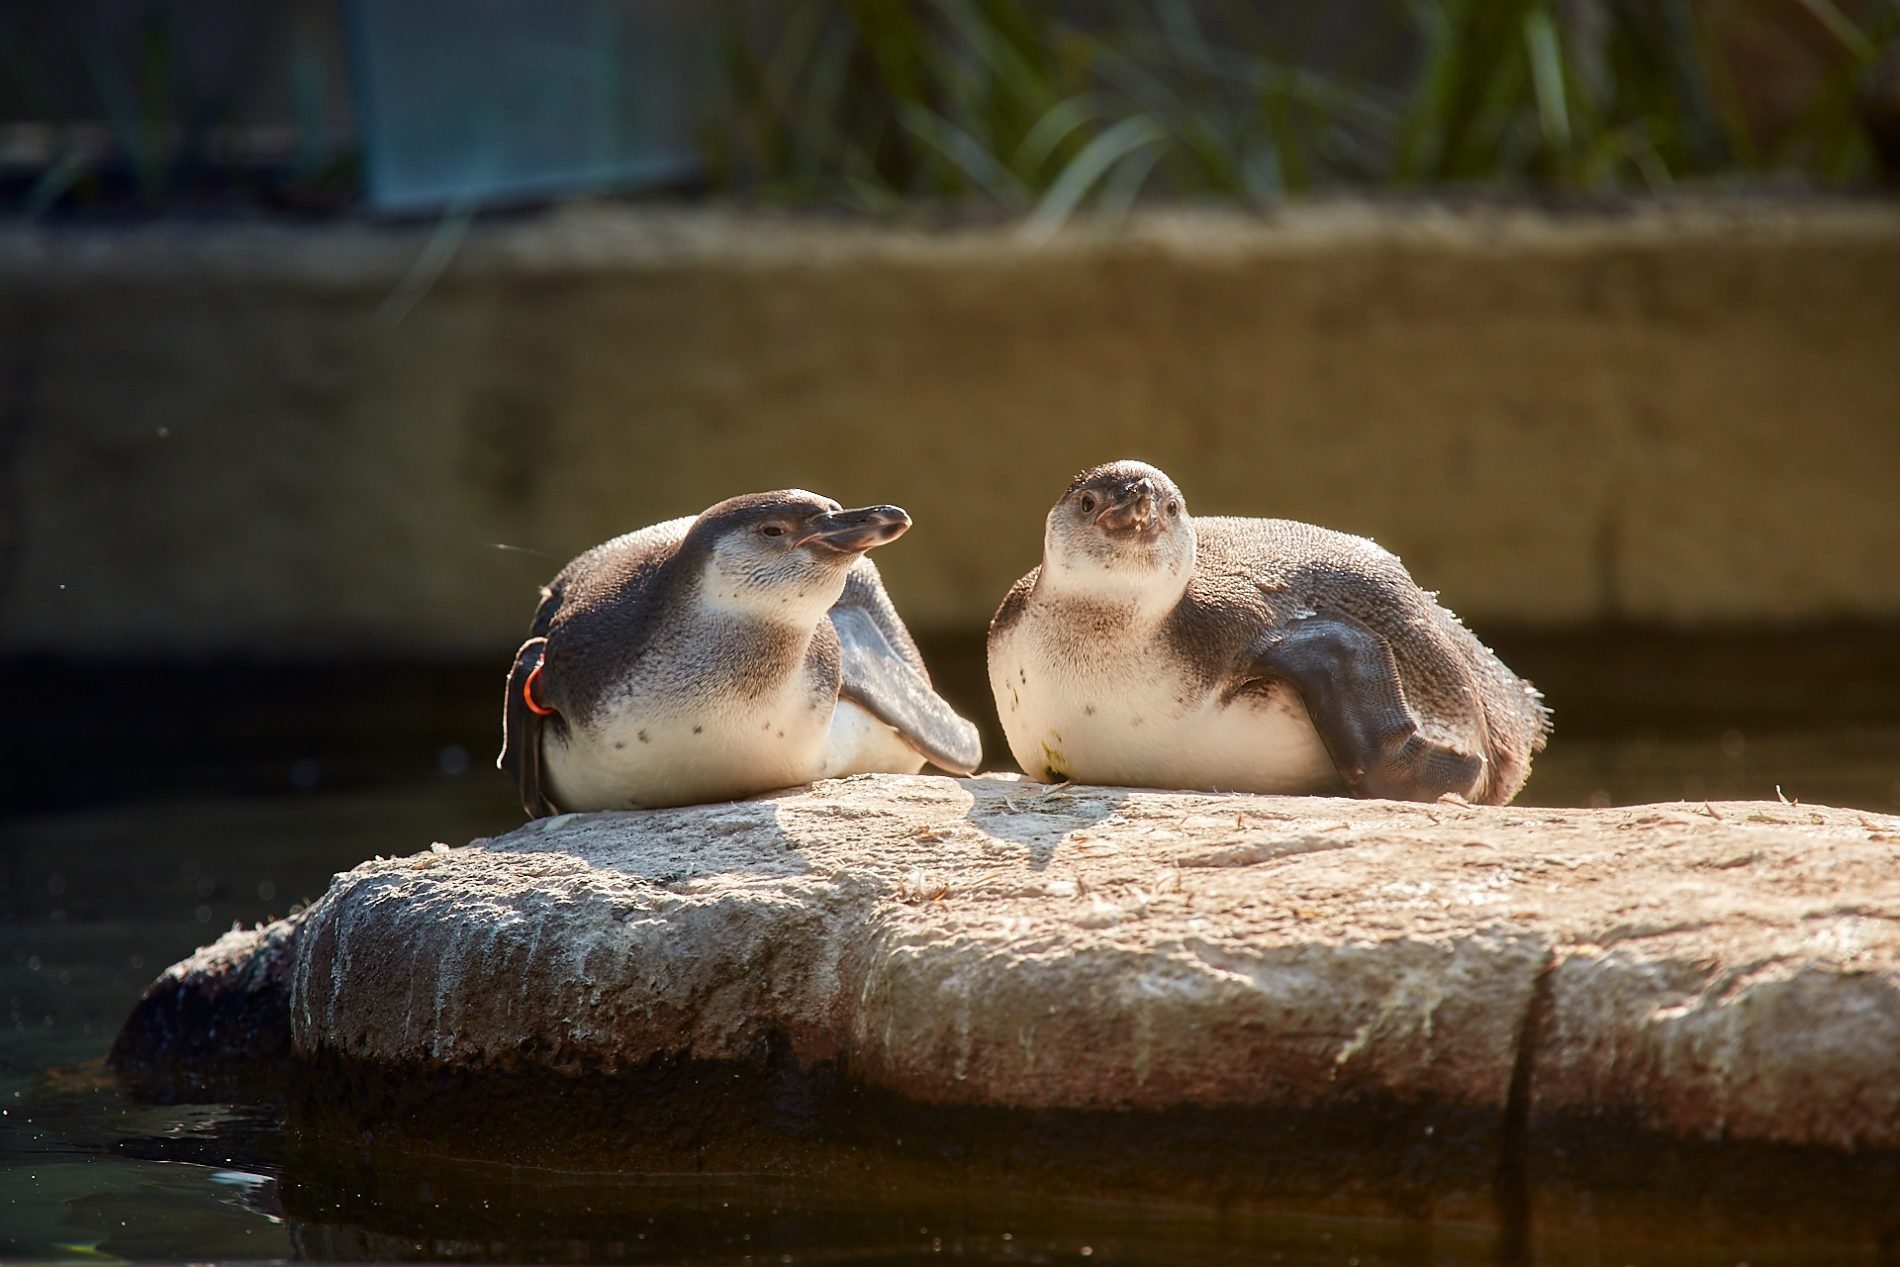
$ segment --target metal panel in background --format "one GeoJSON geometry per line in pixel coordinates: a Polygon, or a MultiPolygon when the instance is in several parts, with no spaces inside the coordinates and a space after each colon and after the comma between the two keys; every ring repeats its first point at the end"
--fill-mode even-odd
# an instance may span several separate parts
{"type": "Polygon", "coordinates": [[[704,165],[693,135],[710,62],[710,6],[676,0],[342,0],[358,107],[367,200],[375,211],[417,213],[539,200],[573,193],[674,185],[694,180],[704,165]]]}

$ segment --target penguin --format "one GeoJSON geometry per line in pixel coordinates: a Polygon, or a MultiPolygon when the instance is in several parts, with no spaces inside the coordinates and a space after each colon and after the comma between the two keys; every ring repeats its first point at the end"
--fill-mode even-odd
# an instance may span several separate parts
{"type": "Polygon", "coordinates": [[[1505,804],[1519,792],[1551,730],[1539,692],[1514,674],[1388,552],[1370,540],[1290,520],[1190,516],[1185,498],[1165,472],[1139,461],[1116,461],[1079,473],[1046,517],[1043,562],[1009,589],[989,628],[987,651],[990,682],[1010,750],[1026,774],[1041,780],[1224,791],[1323,794],[1430,801],[1450,793],[1476,803],[1505,804]]]}
{"type": "Polygon", "coordinates": [[[606,542],[572,560],[543,591],[529,637],[515,657],[505,693],[503,748],[497,765],[513,776],[530,818],[565,812],[704,803],[860,772],[916,773],[928,761],[957,774],[973,772],[982,758],[977,730],[936,694],[917,648],[865,553],[904,534],[911,520],[900,507],[850,509],[808,491],[793,489],[731,497],[697,515],[654,525],[606,542]]]}

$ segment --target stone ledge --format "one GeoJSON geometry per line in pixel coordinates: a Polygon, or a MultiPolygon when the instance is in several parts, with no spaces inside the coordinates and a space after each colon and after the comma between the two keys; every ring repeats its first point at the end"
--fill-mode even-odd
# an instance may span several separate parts
{"type": "Polygon", "coordinates": [[[0,654],[493,657],[517,645],[539,586],[570,556],[610,536],[750,490],[799,484],[851,502],[903,504],[918,526],[882,563],[897,606],[920,635],[974,636],[1038,555],[1043,515],[1074,470],[1119,455],[1153,460],[1182,484],[1196,512],[1287,516],[1377,538],[1475,627],[1791,625],[1900,620],[1900,531],[1889,474],[1900,462],[1900,203],[1737,199],[1551,216],[1522,209],[1318,202],[1263,218],[1165,209],[1120,227],[1079,224],[1038,248],[1009,223],[926,229],[728,210],[597,207],[475,224],[433,287],[404,281],[428,251],[427,226],[158,224],[136,230],[0,224],[0,380],[10,384],[10,584],[0,654]]]}
{"type": "MultiPolygon", "coordinates": [[[[801,268],[893,264],[949,269],[1077,257],[1230,262],[1401,247],[1496,256],[1557,254],[1624,249],[1891,245],[1900,239],[1900,211],[1880,198],[1750,196],[1619,199],[1561,212],[1529,201],[1317,198],[1294,202],[1268,213],[1189,207],[1150,209],[1111,223],[1083,214],[1052,234],[1031,233],[1013,217],[923,212],[910,221],[757,208],[721,203],[680,206],[582,201],[531,215],[484,218],[457,238],[450,273],[458,281],[514,277],[547,279],[604,272],[656,273],[701,268],[801,268]]],[[[399,285],[440,235],[439,222],[162,220],[105,228],[0,221],[0,278],[53,291],[109,282],[273,283],[333,292],[399,285]]]]}

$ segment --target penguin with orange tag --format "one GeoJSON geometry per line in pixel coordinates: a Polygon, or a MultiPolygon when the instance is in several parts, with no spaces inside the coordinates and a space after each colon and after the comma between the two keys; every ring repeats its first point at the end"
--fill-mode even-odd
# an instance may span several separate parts
{"type": "Polygon", "coordinates": [[[978,732],[936,693],[921,657],[866,552],[901,536],[911,525],[907,513],[889,505],[846,511],[835,501],[797,489],[733,497],[698,515],[657,524],[605,543],[577,557],[543,591],[528,641],[519,649],[506,689],[501,767],[513,776],[528,815],[676,805],[731,799],[823,778],[866,772],[916,773],[927,761],[953,773],[970,773],[982,759],[978,732]]]}

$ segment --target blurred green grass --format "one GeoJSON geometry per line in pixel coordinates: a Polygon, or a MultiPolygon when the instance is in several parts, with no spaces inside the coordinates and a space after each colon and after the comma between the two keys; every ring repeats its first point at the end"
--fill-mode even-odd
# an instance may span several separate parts
{"type": "MultiPolygon", "coordinates": [[[[1682,182],[1857,187],[1900,178],[1900,0],[1354,0],[1336,4],[1209,0],[716,0],[703,11],[714,74],[699,116],[711,186],[770,199],[881,210],[919,202],[987,206],[1028,217],[1031,232],[1049,230],[1084,205],[1113,218],[1147,195],[1261,206],[1310,190],[1472,187],[1578,194],[1668,190],[1682,182]]],[[[51,157],[17,199],[25,214],[112,197],[111,181],[153,207],[216,178],[263,189],[263,201],[336,208],[355,198],[359,140],[338,129],[328,97],[343,79],[334,33],[300,9],[286,65],[287,148],[249,165],[219,159],[241,127],[246,66],[208,81],[186,53],[185,12],[175,3],[135,4],[119,40],[96,5],[56,9],[37,38],[0,4],[0,118],[48,119],[51,157]],[[49,40],[70,46],[80,86],[57,92],[41,57],[49,40]],[[95,125],[84,144],[62,114],[76,100],[95,125]]]]}
{"type": "Polygon", "coordinates": [[[794,200],[836,201],[875,209],[917,199],[994,203],[1049,228],[1084,204],[1115,214],[1146,193],[1266,204],[1287,194],[1327,188],[1474,185],[1554,191],[1666,190],[1683,180],[1793,178],[1814,184],[1861,185],[1876,177],[1864,86],[1900,36],[1900,2],[1865,0],[1846,12],[1832,0],[1411,0],[1382,7],[1293,6],[1273,13],[1239,0],[1133,0],[1083,7],[1000,0],[794,0],[761,13],[728,0],[721,39],[724,99],[706,136],[720,182],[794,200]],[[1339,14],[1376,15],[1341,34],[1339,14]]]}

